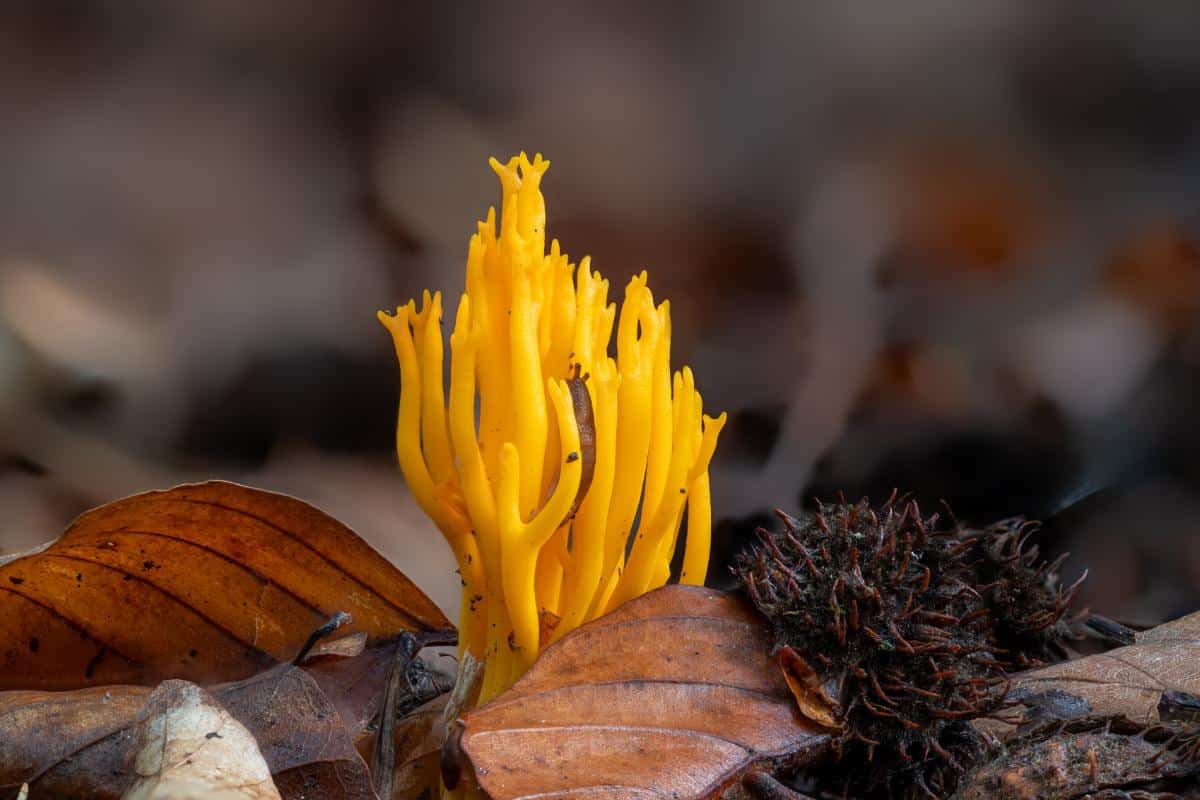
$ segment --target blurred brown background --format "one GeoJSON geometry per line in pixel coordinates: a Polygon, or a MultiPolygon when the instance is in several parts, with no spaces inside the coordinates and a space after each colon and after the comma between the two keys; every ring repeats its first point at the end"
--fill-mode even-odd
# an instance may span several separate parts
{"type": "Polygon", "coordinates": [[[0,552],[52,539],[81,509],[127,493],[217,476],[296,493],[340,517],[381,548],[450,611],[458,600],[451,561],[436,533],[409,501],[391,454],[397,367],[373,313],[430,287],[459,292],[468,233],[499,193],[485,157],[535,149],[554,161],[547,183],[551,232],[575,258],[585,254],[618,286],[645,266],[657,295],[673,299],[676,361],[693,364],[708,408],[732,412],[713,476],[720,559],[726,559],[766,510],[844,491],[880,497],[899,485],[932,509],[943,499],[972,524],[1020,513],[1046,520],[1044,546],[1091,570],[1084,601],[1109,614],[1147,623],[1200,607],[1200,430],[1192,420],[1199,389],[1200,5],[917,0],[913,2],[463,3],[9,0],[0,11],[0,552]]]}

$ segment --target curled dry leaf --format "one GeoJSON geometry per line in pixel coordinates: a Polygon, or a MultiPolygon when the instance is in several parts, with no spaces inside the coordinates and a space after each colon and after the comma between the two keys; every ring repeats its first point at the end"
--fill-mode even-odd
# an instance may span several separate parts
{"type": "Polygon", "coordinates": [[[789,646],[785,646],[779,649],[778,658],[779,667],[803,717],[820,726],[834,730],[839,729],[842,710],[831,686],[820,678],[818,674],[805,659],[789,646]]]}
{"type": "Polygon", "coordinates": [[[741,597],[699,587],[668,586],[643,596],[569,634],[543,652],[531,670],[508,691],[460,719],[460,735],[452,734],[445,750],[450,771],[474,778],[493,800],[524,798],[702,798],[715,797],[749,769],[813,755],[827,744],[828,736],[800,716],[779,668],[771,656],[771,641],[764,622],[741,597]]]}
{"type": "Polygon", "coordinates": [[[406,577],[345,526],[301,500],[225,482],[210,482],[132,496],[84,513],[50,546],[0,565],[0,650],[5,656],[0,689],[66,689],[122,683],[153,685],[168,677],[203,682],[244,678],[294,655],[309,633],[339,610],[353,616],[350,628],[377,640],[408,630],[441,630],[453,627],[435,605],[406,577]]]}
{"type": "Polygon", "coordinates": [[[122,800],[279,800],[280,795],[271,779],[271,775],[253,736],[206,692],[194,684],[172,679],[160,685],[149,697],[140,726],[137,749],[133,762],[134,782],[122,800]]]}
{"type": "MultiPolygon", "coordinates": [[[[299,667],[285,663],[252,678],[209,688],[210,694],[254,736],[283,797],[328,797],[343,800],[367,800],[374,797],[366,764],[360,753],[369,752],[374,733],[370,726],[380,710],[397,647],[395,641],[372,646],[356,658],[317,657],[299,667]]],[[[0,693],[0,797],[11,797],[24,781],[31,784],[35,798],[117,798],[128,789],[133,776],[127,767],[135,751],[139,714],[152,693],[148,687],[115,686],[63,692],[17,691],[0,693]]]]}

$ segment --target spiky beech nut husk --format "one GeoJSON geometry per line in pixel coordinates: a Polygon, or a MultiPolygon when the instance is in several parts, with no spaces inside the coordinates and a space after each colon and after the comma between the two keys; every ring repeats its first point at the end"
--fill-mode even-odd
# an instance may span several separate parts
{"type": "Polygon", "coordinates": [[[777,534],[759,529],[761,543],[738,558],[735,568],[754,604],[772,624],[778,644],[808,658],[814,670],[836,686],[841,715],[840,749],[864,747],[867,759],[877,764],[874,774],[896,788],[898,770],[915,793],[942,795],[952,790],[963,760],[980,745],[967,720],[998,708],[1003,667],[993,650],[987,604],[975,588],[968,555],[975,542],[962,542],[954,529],[940,526],[936,515],[924,519],[915,501],[896,503],[893,497],[876,512],[867,503],[823,505],[798,519],[778,511],[785,529],[777,534]]]}
{"type": "Polygon", "coordinates": [[[1069,642],[1080,638],[1075,629],[1076,618],[1069,613],[1079,587],[1087,575],[1086,570],[1072,585],[1063,587],[1058,571],[1068,556],[1063,554],[1051,562],[1039,561],[1038,545],[1030,545],[1029,540],[1040,527],[1039,523],[1018,517],[1000,521],[980,531],[965,531],[963,538],[975,538],[981,553],[976,565],[978,591],[982,593],[992,613],[997,646],[1007,654],[1008,669],[1027,668],[1062,659],[1071,653],[1069,642]]]}
{"type": "Polygon", "coordinates": [[[825,685],[836,687],[833,699],[840,716],[837,752],[862,749],[874,768],[868,772],[867,784],[884,782],[897,794],[942,796],[952,790],[965,765],[978,756],[983,742],[966,720],[997,710],[1004,696],[1004,664],[995,649],[991,609],[976,587],[977,538],[961,538],[956,526],[941,526],[937,515],[923,517],[915,501],[897,501],[894,495],[876,511],[865,501],[824,505],[798,519],[777,511],[784,527],[780,533],[758,529],[761,542],[738,557],[734,569],[756,607],[772,623],[778,647],[807,659],[825,685]]]}

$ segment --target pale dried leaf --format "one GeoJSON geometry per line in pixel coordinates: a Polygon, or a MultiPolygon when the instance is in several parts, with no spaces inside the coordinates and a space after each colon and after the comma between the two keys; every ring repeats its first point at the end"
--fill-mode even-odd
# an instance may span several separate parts
{"type": "Polygon", "coordinates": [[[331,640],[318,642],[308,653],[303,660],[306,661],[324,656],[353,657],[361,654],[366,647],[367,637],[365,633],[359,632],[331,640]]]}
{"type": "Polygon", "coordinates": [[[135,781],[122,800],[279,800],[280,796],[254,737],[206,692],[194,684],[173,680],[161,684],[148,699],[139,735],[139,748],[134,761],[135,781]]]}

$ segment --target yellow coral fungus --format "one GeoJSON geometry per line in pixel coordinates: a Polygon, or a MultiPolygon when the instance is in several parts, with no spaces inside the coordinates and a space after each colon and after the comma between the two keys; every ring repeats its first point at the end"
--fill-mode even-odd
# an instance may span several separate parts
{"type": "Polygon", "coordinates": [[[465,292],[459,303],[452,335],[448,401],[444,393],[441,293],[379,315],[394,340],[402,381],[397,437],[399,463],[416,500],[444,534],[454,552],[463,581],[460,644],[486,663],[481,703],[505,688],[531,665],[540,648],[583,623],[669,580],[683,518],[687,525],[680,581],[703,584],[708,563],[711,520],[708,468],[725,416],[705,417],[690,369],[670,373],[670,313],[666,301],[656,306],[644,271],[627,285],[620,312],[607,299],[609,285],[583,257],[577,269],[554,241],[546,248],[546,210],[540,184],[550,162],[523,154],[504,163],[490,160],[504,192],[498,227],[494,207],[470,239],[465,292]],[[616,359],[608,354],[616,322],[616,359]]]}

